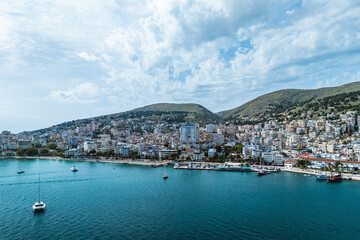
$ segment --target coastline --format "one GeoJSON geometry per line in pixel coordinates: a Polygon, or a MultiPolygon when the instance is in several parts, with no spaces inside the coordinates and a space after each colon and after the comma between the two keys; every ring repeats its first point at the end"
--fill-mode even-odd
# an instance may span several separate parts
{"type": "Polygon", "coordinates": [[[16,159],[37,160],[58,160],[63,161],[84,162],[90,162],[109,163],[126,164],[139,165],[143,165],[148,166],[159,163],[157,164],[172,163],[169,161],[154,161],[148,160],[134,159],[136,160],[130,159],[117,159],[95,158],[89,158],[81,159],[67,158],[51,156],[30,156],[32,157],[26,156],[13,156],[11,157],[0,157],[0,160],[11,159],[16,159]]]}
{"type": "MultiPolygon", "coordinates": [[[[34,157],[24,156],[2,157],[1,155],[0,160],[11,159],[17,159],[40,160],[58,160],[62,161],[85,162],[89,162],[108,163],[125,164],[145,166],[150,166],[156,164],[173,164],[173,161],[157,161],[137,159],[133,160],[134,159],[118,159],[94,158],[78,159],[68,158],[49,156],[40,156],[34,157]]],[[[281,171],[296,173],[303,174],[314,175],[324,174],[322,175],[329,175],[333,174],[330,172],[312,169],[302,169],[294,167],[281,167],[281,171]]],[[[343,179],[351,180],[360,181],[360,174],[342,173],[343,179]]],[[[209,162],[191,162],[197,164],[209,164],[209,162]]],[[[191,169],[194,170],[216,170],[214,169],[204,169],[198,168],[200,169],[191,169]]],[[[187,164],[187,162],[178,162],[180,163],[187,164]]],[[[217,165],[221,163],[212,163],[217,165]]],[[[178,168],[181,169],[186,169],[184,168],[178,168]]]]}
{"type": "MultiPolygon", "coordinates": [[[[312,169],[303,169],[292,167],[291,168],[287,167],[283,167],[282,166],[281,171],[285,171],[290,172],[303,174],[314,175],[328,175],[328,176],[332,174],[331,172],[318,170],[312,169]]],[[[341,173],[341,174],[344,179],[351,180],[360,181],[360,175],[358,174],[345,173],[341,173]]]]}

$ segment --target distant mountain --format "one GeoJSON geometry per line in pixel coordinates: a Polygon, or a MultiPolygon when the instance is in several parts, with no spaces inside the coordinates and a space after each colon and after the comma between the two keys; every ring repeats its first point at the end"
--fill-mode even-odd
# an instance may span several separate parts
{"type": "Polygon", "coordinates": [[[44,129],[36,130],[37,131],[43,132],[56,129],[74,129],[79,126],[86,124],[91,123],[91,121],[99,121],[104,124],[108,124],[112,121],[115,121],[131,119],[137,119],[137,122],[141,123],[145,123],[147,121],[157,122],[180,123],[184,122],[205,124],[210,123],[217,123],[221,122],[221,118],[204,107],[198,104],[188,103],[181,104],[169,103],[158,103],[134,109],[129,111],[112,114],[105,115],[89,118],[70,121],[66,122],[44,129]]]}
{"type": "Polygon", "coordinates": [[[256,98],[238,107],[215,114],[199,104],[189,103],[180,104],[170,103],[161,103],[149,105],[124,112],[71,121],[56,125],[46,129],[38,130],[42,132],[47,130],[62,129],[71,129],[94,121],[100,121],[103,125],[108,124],[112,121],[131,119],[135,119],[140,125],[148,121],[157,122],[180,123],[186,122],[203,124],[214,123],[218,123],[224,121],[235,121],[240,120],[244,117],[258,117],[259,122],[268,119],[264,116],[275,118],[281,118],[285,114],[290,114],[295,117],[299,116],[304,112],[312,111],[314,114],[323,115],[334,111],[338,113],[342,113],[351,110],[356,110],[360,112],[360,81],[342,85],[343,86],[314,89],[291,89],[281,90],[266,94],[256,98]]]}
{"type": "Polygon", "coordinates": [[[315,89],[289,89],[281,90],[266,94],[256,98],[236,108],[217,113],[218,116],[226,120],[232,120],[247,116],[250,117],[255,117],[267,114],[276,114],[284,112],[288,112],[297,114],[302,111],[311,110],[315,112],[326,112],[335,111],[339,112],[349,110],[356,110],[360,104],[358,97],[360,94],[360,81],[347,84],[336,87],[331,87],[315,89]]]}
{"type": "Polygon", "coordinates": [[[198,104],[190,103],[177,104],[175,103],[156,103],[158,104],[153,104],[138,108],[132,110],[127,112],[150,112],[148,111],[155,112],[186,112],[190,113],[207,114],[213,115],[213,113],[204,107],[198,104]]]}
{"type": "Polygon", "coordinates": [[[154,114],[168,114],[180,117],[179,118],[179,121],[190,121],[197,122],[212,123],[221,121],[221,118],[206,108],[198,104],[190,103],[177,104],[175,103],[159,103],[155,104],[149,105],[143,107],[137,108],[133,110],[120,114],[120,115],[127,114],[134,114],[138,115],[143,113],[154,114]]]}

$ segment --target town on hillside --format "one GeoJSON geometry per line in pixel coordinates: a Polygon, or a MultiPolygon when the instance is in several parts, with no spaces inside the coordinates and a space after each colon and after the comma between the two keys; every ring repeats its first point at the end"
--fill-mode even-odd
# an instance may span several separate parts
{"type": "Polygon", "coordinates": [[[146,121],[141,117],[119,119],[108,122],[101,119],[78,123],[74,128],[53,127],[43,130],[14,134],[8,131],[3,131],[0,135],[0,153],[2,157],[43,156],[55,156],[76,159],[133,159],[151,161],[161,160],[184,161],[233,162],[282,166],[300,164],[310,164],[325,167],[332,163],[342,170],[356,171],[360,166],[360,116],[357,111],[349,111],[343,114],[330,113],[325,116],[313,118],[309,112],[304,112],[301,119],[295,119],[290,115],[285,117],[284,121],[269,120],[262,123],[239,125],[231,123],[222,124],[170,123],[163,121],[146,121]]]}

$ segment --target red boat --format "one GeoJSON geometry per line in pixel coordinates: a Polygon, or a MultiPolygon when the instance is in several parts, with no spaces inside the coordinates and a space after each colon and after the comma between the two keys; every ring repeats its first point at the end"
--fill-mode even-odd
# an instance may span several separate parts
{"type": "Polygon", "coordinates": [[[342,182],[342,178],[341,175],[336,175],[329,177],[328,182],[331,183],[335,183],[342,182]]]}

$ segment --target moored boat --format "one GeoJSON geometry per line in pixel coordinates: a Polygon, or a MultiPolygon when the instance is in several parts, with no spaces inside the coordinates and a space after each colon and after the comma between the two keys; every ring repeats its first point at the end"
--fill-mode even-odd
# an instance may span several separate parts
{"type": "Polygon", "coordinates": [[[316,175],[316,180],[328,180],[328,176],[326,175],[316,175]]]}
{"type": "Polygon", "coordinates": [[[231,171],[246,172],[251,172],[252,170],[252,168],[251,167],[241,166],[243,167],[231,166],[218,166],[217,169],[221,171],[231,171]]]}
{"type": "Polygon", "coordinates": [[[162,177],[165,179],[169,178],[168,177],[168,175],[166,174],[162,177]]]}
{"type": "Polygon", "coordinates": [[[331,175],[328,179],[328,183],[335,183],[342,182],[342,178],[340,174],[332,176],[331,175]]]}
{"type": "Polygon", "coordinates": [[[271,172],[266,170],[263,170],[263,169],[259,171],[257,175],[260,176],[271,174],[271,172]]]}
{"type": "Polygon", "coordinates": [[[157,163],[156,164],[152,164],[151,166],[152,168],[156,168],[162,166],[161,164],[157,163]]]}
{"type": "Polygon", "coordinates": [[[20,170],[16,172],[19,174],[25,173],[25,171],[24,170],[20,170]]]}

